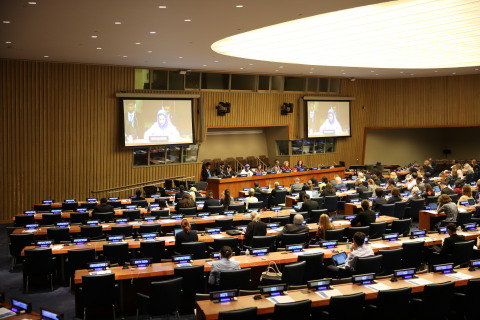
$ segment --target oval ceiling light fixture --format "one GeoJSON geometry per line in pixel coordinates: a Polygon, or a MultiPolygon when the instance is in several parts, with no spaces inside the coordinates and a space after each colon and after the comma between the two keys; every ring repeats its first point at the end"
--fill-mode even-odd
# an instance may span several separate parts
{"type": "Polygon", "coordinates": [[[480,0],[401,0],[387,2],[318,15],[291,21],[235,35],[215,42],[211,47],[216,53],[242,58],[274,62],[326,66],[343,66],[347,67],[420,69],[441,68],[454,68],[480,65],[480,0]]]}

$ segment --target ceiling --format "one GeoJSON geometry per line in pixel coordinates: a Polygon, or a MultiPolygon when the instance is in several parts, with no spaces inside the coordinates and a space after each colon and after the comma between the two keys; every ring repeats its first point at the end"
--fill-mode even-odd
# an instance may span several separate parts
{"type": "MultiPolygon", "coordinates": [[[[383,2],[371,0],[342,0],[330,1],[308,0],[112,0],[0,0],[0,58],[111,65],[116,65],[183,70],[262,74],[274,74],[352,78],[397,78],[452,75],[480,73],[479,67],[439,69],[382,69],[318,66],[275,63],[224,56],[212,51],[211,46],[215,41],[240,33],[282,22],[349,8],[383,2]]],[[[286,46],[285,50],[296,50],[286,46]]]]}

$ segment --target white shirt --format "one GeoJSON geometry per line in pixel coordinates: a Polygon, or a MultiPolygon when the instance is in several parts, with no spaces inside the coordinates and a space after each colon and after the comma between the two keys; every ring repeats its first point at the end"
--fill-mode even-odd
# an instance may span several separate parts
{"type": "Polygon", "coordinates": [[[372,256],[375,254],[374,253],[370,246],[366,245],[363,245],[358,247],[348,255],[346,260],[345,265],[347,269],[349,268],[354,269],[356,262],[358,257],[365,257],[372,256]]]}

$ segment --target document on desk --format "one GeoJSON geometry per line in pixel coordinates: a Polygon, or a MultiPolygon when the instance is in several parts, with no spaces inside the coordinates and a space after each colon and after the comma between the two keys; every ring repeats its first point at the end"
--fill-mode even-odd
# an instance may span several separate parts
{"type": "Polygon", "coordinates": [[[63,249],[64,246],[61,244],[56,244],[58,245],[54,245],[50,248],[52,248],[52,250],[58,250],[63,249]]]}
{"type": "Polygon", "coordinates": [[[385,244],[381,243],[370,243],[369,246],[375,248],[389,248],[389,246],[385,244]]]}
{"type": "Polygon", "coordinates": [[[310,254],[321,253],[325,251],[322,249],[313,249],[311,250],[299,252],[294,253],[294,254],[299,255],[308,255],[310,254]]]}
{"type": "Polygon", "coordinates": [[[295,300],[289,296],[287,295],[278,295],[280,296],[270,297],[266,299],[268,300],[275,304],[280,303],[285,303],[294,302],[295,300]]]}
{"type": "Polygon", "coordinates": [[[376,291],[385,290],[389,290],[393,288],[382,283],[375,283],[377,284],[368,285],[364,286],[372,290],[376,291]]]}
{"type": "Polygon", "coordinates": [[[210,235],[212,238],[216,239],[220,239],[225,238],[223,235],[219,234],[214,234],[210,235]]]}
{"type": "Polygon", "coordinates": [[[12,316],[16,315],[16,313],[7,308],[1,307],[0,308],[0,319],[3,318],[11,317],[12,316]]]}
{"type": "Polygon", "coordinates": [[[413,279],[405,280],[405,281],[414,285],[427,285],[432,283],[431,281],[424,279],[420,278],[417,278],[413,279]]]}
{"type": "Polygon", "coordinates": [[[113,272],[110,270],[99,270],[101,271],[96,271],[88,273],[91,275],[97,275],[110,274],[113,272]]]}
{"type": "Polygon", "coordinates": [[[173,237],[166,237],[168,238],[164,238],[165,242],[175,242],[175,238],[173,237]]]}
{"type": "Polygon", "coordinates": [[[39,230],[37,229],[26,229],[21,232],[28,233],[33,233],[39,230]]]}
{"type": "Polygon", "coordinates": [[[456,272],[458,273],[446,274],[444,274],[448,277],[452,277],[450,278],[461,280],[465,280],[475,278],[471,275],[460,272],[456,272]]]}
{"type": "Polygon", "coordinates": [[[339,290],[335,289],[331,289],[327,290],[323,290],[314,292],[321,297],[324,298],[329,298],[335,296],[343,295],[339,290]]]}

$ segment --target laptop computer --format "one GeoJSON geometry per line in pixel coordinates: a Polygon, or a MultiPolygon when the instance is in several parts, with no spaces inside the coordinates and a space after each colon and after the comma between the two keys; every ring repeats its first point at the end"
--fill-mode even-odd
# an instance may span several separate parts
{"type": "Polygon", "coordinates": [[[332,258],[334,265],[338,267],[343,267],[345,264],[347,258],[347,254],[344,252],[340,252],[340,253],[333,255],[332,258]]]}

